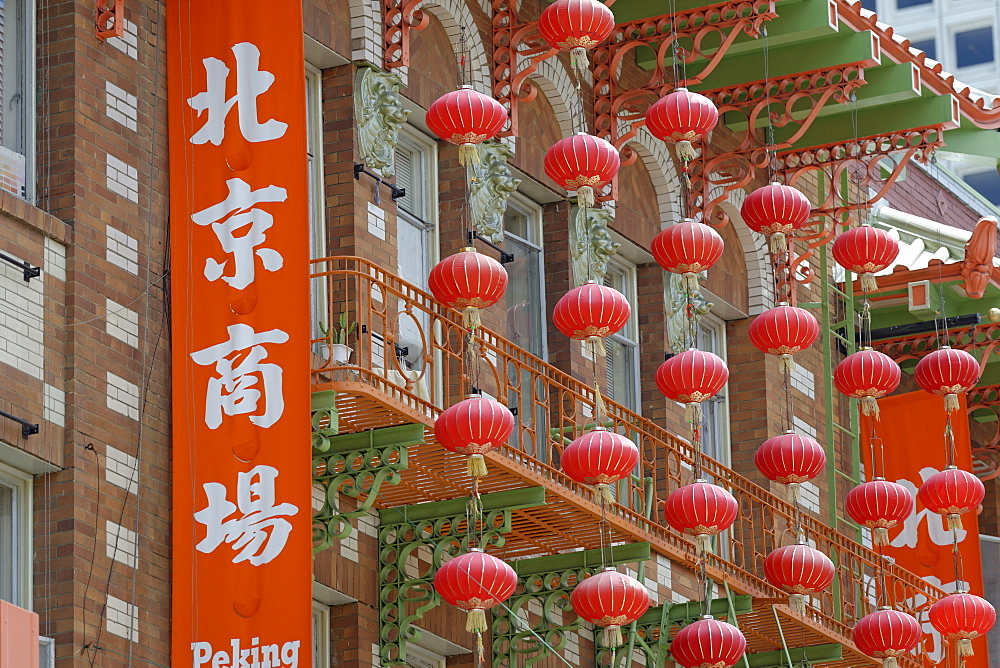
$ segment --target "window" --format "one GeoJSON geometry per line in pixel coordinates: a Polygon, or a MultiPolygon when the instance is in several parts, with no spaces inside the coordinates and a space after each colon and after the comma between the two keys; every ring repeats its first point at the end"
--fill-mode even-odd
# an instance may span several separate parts
{"type": "Polygon", "coordinates": [[[937,60],[936,47],[936,42],[934,38],[929,38],[929,39],[911,42],[911,48],[913,48],[924,52],[928,58],[937,60]]]}
{"type": "Polygon", "coordinates": [[[635,267],[616,261],[611,261],[604,279],[604,284],[622,293],[633,308],[630,318],[623,329],[605,339],[606,353],[606,377],[608,398],[635,412],[639,411],[638,364],[638,316],[635,312],[636,298],[636,277],[635,267]]]}
{"type": "MultiPolygon", "coordinates": [[[[306,68],[306,110],[309,219],[310,257],[315,260],[327,256],[323,177],[321,72],[307,63],[306,68]]],[[[312,308],[313,338],[319,338],[323,335],[319,324],[333,316],[326,313],[326,280],[321,278],[312,281],[312,308]]],[[[312,272],[322,271],[328,267],[315,264],[310,267],[312,272]]],[[[331,327],[334,323],[325,323],[331,327]]]]}
{"type": "Polygon", "coordinates": [[[861,0],[861,4],[864,9],[875,12],[877,11],[877,4],[876,0],[861,0]]]}
{"type": "Polygon", "coordinates": [[[994,57],[993,32],[991,26],[977,29],[955,33],[955,43],[957,63],[957,67],[961,68],[993,61],[994,57]]]}
{"type": "Polygon", "coordinates": [[[313,640],[313,668],[328,668],[330,664],[330,626],[329,607],[322,602],[313,600],[312,616],[313,630],[312,634],[313,640]]]}
{"type": "Polygon", "coordinates": [[[31,573],[31,476],[0,464],[0,599],[30,610],[31,604],[30,589],[31,573]]]}
{"type": "Polygon", "coordinates": [[[506,294],[507,314],[507,338],[516,345],[543,359],[546,354],[546,325],[541,234],[541,210],[525,198],[511,196],[504,217],[505,238],[504,249],[514,255],[514,261],[506,265],[509,281],[506,294]]]}
{"type": "Polygon", "coordinates": [[[34,198],[34,184],[35,102],[34,90],[35,68],[34,0],[0,0],[0,96],[3,105],[0,109],[0,169],[14,173],[17,184],[0,183],[0,187],[30,200],[34,198]]]}
{"type": "Polygon", "coordinates": [[[923,5],[931,4],[933,0],[897,0],[897,9],[903,9],[923,5]]]}
{"type": "MultiPolygon", "coordinates": [[[[728,466],[730,457],[728,396],[728,387],[724,389],[710,399],[702,403],[703,412],[702,451],[708,456],[728,466]]],[[[725,322],[710,314],[705,314],[701,319],[698,326],[696,345],[698,349],[713,353],[726,360],[725,322]]]]}
{"type": "Polygon", "coordinates": [[[985,171],[969,174],[964,177],[964,180],[977,191],[995,205],[1000,206],[1000,173],[992,169],[985,171]]]}
{"type": "Polygon", "coordinates": [[[410,642],[407,646],[407,659],[406,666],[409,668],[445,668],[446,664],[446,657],[430,650],[410,642]]]}

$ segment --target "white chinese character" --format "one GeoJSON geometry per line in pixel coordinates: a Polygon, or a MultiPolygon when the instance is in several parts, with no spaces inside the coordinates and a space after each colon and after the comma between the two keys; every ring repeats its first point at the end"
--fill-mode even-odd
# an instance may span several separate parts
{"type": "Polygon", "coordinates": [[[232,549],[239,552],[233,559],[233,564],[248,560],[254,566],[267,563],[280,555],[292,530],[292,524],[282,517],[290,517],[298,514],[298,507],[289,503],[275,504],[275,481],[279,471],[273,467],[260,465],[247,472],[239,472],[236,494],[236,505],[227,499],[228,491],[224,484],[213,482],[203,484],[208,501],[208,507],[193,514],[195,519],[206,526],[207,533],[204,539],[197,544],[196,549],[204,553],[211,553],[224,542],[232,544],[232,549]],[[239,514],[227,520],[238,509],[239,514]]]}
{"type": "Polygon", "coordinates": [[[271,426],[281,417],[284,407],[282,388],[283,369],[277,364],[262,362],[268,354],[263,344],[288,342],[289,336],[285,331],[275,329],[257,334],[250,325],[237,324],[227,327],[229,340],[192,353],[191,358],[198,364],[204,366],[215,364],[217,376],[209,380],[206,396],[205,423],[211,430],[221,426],[223,414],[231,416],[257,412],[262,390],[265,397],[265,409],[263,414],[249,415],[250,422],[265,429],[271,426]],[[238,356],[232,354],[245,350],[249,351],[238,356]]]}
{"type": "MultiPolygon", "coordinates": [[[[939,546],[952,545],[953,539],[951,530],[946,527],[947,519],[943,516],[937,514],[926,508],[913,513],[905,520],[902,529],[891,542],[891,547],[902,547],[913,548],[917,546],[921,524],[926,521],[926,532],[932,543],[939,546]]],[[[918,486],[906,479],[898,479],[897,483],[907,488],[915,498],[917,494],[918,486]]],[[[939,472],[935,467],[925,467],[920,470],[920,475],[923,482],[939,472]]],[[[959,543],[965,540],[968,532],[964,529],[958,529],[956,536],[959,543]]]]}
{"type": "Polygon", "coordinates": [[[225,135],[225,121],[233,106],[238,106],[238,120],[243,137],[250,142],[262,142],[279,138],[284,135],[288,124],[272,119],[260,124],[258,120],[257,97],[267,91],[275,81],[274,74],[259,70],[260,51],[253,43],[243,42],[233,46],[232,50],[236,58],[236,94],[226,99],[226,91],[230,70],[220,59],[208,58],[203,60],[206,72],[207,90],[188,99],[188,104],[197,111],[199,117],[207,110],[208,116],[206,122],[189,140],[196,145],[208,142],[220,145],[225,135]]]}
{"type": "Polygon", "coordinates": [[[287,198],[287,190],[273,185],[254,190],[242,179],[237,178],[226,181],[229,192],[224,201],[192,215],[192,221],[201,226],[211,225],[223,250],[233,257],[233,275],[222,276],[229,260],[218,261],[207,257],[203,274],[210,281],[221,279],[236,289],[242,290],[251,284],[255,277],[255,255],[260,258],[265,270],[276,271],[283,266],[283,257],[275,250],[266,248],[256,249],[267,241],[265,233],[273,224],[273,215],[253,207],[261,202],[284,202],[287,198]],[[242,236],[236,236],[236,232],[249,226],[242,236]]]}

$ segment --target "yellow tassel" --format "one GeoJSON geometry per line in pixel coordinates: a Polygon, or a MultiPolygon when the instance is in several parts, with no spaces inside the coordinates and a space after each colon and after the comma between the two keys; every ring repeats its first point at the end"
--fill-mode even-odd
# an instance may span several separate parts
{"type": "Polygon", "coordinates": [[[870,272],[865,272],[860,275],[860,280],[862,292],[869,293],[877,291],[878,287],[877,281],[874,274],[870,272]]]}
{"type": "Polygon", "coordinates": [[[587,51],[584,47],[576,47],[571,49],[570,54],[571,60],[571,64],[580,79],[584,79],[589,71],[590,64],[587,51]]]}
{"type": "Polygon", "coordinates": [[[769,246],[771,254],[776,255],[784,253],[788,250],[786,235],[782,233],[775,233],[770,235],[769,236],[769,246]]]}
{"type": "Polygon", "coordinates": [[[614,504],[615,499],[609,484],[598,484],[594,490],[597,503],[602,506],[610,505],[614,504]]]}
{"type": "Polygon", "coordinates": [[[482,326],[481,315],[481,310],[476,307],[469,307],[462,310],[463,321],[463,325],[466,330],[474,330],[479,328],[482,326]]]}
{"type": "Polygon", "coordinates": [[[961,514],[948,514],[947,517],[949,530],[955,531],[959,531],[963,530],[963,525],[962,518],[961,514]]]}
{"type": "Polygon", "coordinates": [[[620,626],[612,625],[605,627],[603,642],[605,647],[616,647],[621,646],[624,642],[620,626]]]}
{"type": "Polygon", "coordinates": [[[889,544],[889,536],[887,528],[880,527],[873,529],[873,544],[877,546],[885,546],[889,544]]]}
{"type": "Polygon", "coordinates": [[[487,624],[485,612],[483,609],[473,609],[468,611],[466,622],[466,631],[477,633],[481,633],[487,629],[487,624]]]}
{"type": "Polygon", "coordinates": [[[880,409],[876,398],[872,397],[865,397],[861,399],[861,409],[863,414],[867,416],[872,416],[876,421],[880,421],[880,409]]]}
{"type": "Polygon", "coordinates": [[[477,144],[461,144],[459,147],[459,160],[461,165],[465,166],[469,164],[479,164],[481,160],[477,144]]]}
{"type": "Polygon", "coordinates": [[[791,354],[783,354],[779,356],[779,370],[784,375],[788,374],[789,375],[794,371],[795,365],[794,356],[791,354]]]}
{"type": "Polygon", "coordinates": [[[595,204],[595,192],[593,187],[587,186],[582,186],[577,189],[578,206],[582,208],[592,208],[595,204]]]}
{"type": "Polygon", "coordinates": [[[606,405],[601,392],[599,383],[595,383],[595,409],[596,413],[595,418],[599,423],[601,421],[601,417],[607,415],[606,405]]]}
{"type": "Polygon", "coordinates": [[[489,473],[486,465],[484,456],[481,454],[474,454],[468,457],[467,464],[468,474],[474,478],[480,478],[484,477],[489,473]]]}
{"type": "Polygon", "coordinates": [[[944,398],[944,403],[945,411],[950,414],[958,410],[959,408],[959,400],[957,394],[947,394],[944,398]]]}
{"type": "Polygon", "coordinates": [[[958,656],[962,657],[973,656],[974,654],[972,639],[962,638],[957,641],[958,656]]]}
{"type": "Polygon", "coordinates": [[[692,424],[700,427],[703,420],[703,410],[700,402],[692,402],[685,405],[685,420],[692,424]]]}
{"type": "Polygon", "coordinates": [[[676,143],[676,149],[678,158],[685,162],[689,162],[697,157],[697,153],[690,141],[680,141],[676,143]]]}
{"type": "Polygon", "coordinates": [[[482,633],[476,633],[476,651],[479,658],[479,663],[482,663],[485,651],[482,637],[482,633]]]}
{"type": "Polygon", "coordinates": [[[700,556],[712,552],[712,536],[707,534],[700,534],[695,537],[696,553],[700,556]]]}
{"type": "Polygon", "coordinates": [[[807,611],[805,594],[793,594],[789,596],[789,606],[793,613],[800,615],[805,616],[807,611]]]}
{"type": "Polygon", "coordinates": [[[788,489],[788,502],[793,505],[795,505],[798,503],[800,496],[800,483],[790,483],[787,485],[788,489]]]}
{"type": "Polygon", "coordinates": [[[896,657],[892,656],[890,657],[886,657],[883,662],[883,668],[898,668],[898,661],[896,657]]]}
{"type": "Polygon", "coordinates": [[[682,282],[685,292],[690,295],[700,295],[700,290],[699,277],[698,273],[692,272],[682,273],[682,282]]]}

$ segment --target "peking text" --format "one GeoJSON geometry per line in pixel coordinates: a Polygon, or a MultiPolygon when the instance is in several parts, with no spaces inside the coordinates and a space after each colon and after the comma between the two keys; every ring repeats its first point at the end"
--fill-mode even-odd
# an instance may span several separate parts
{"type": "Polygon", "coordinates": [[[298,668],[300,641],[291,641],[280,644],[270,644],[260,645],[260,638],[252,638],[250,646],[242,649],[240,639],[231,640],[229,648],[223,649],[214,647],[210,642],[195,642],[190,645],[193,655],[192,668],[298,668]]]}

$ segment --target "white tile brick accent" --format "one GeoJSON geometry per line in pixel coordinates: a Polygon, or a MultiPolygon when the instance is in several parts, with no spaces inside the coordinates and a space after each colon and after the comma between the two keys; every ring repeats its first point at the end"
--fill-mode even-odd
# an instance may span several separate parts
{"type": "Polygon", "coordinates": [[[372,668],[381,668],[380,645],[376,643],[372,643],[372,668]]]}
{"type": "Polygon", "coordinates": [[[108,595],[105,614],[106,620],[106,627],[109,632],[133,642],[138,640],[138,630],[139,624],[137,607],[115,597],[108,595]]]}
{"type": "Polygon", "coordinates": [[[817,438],[817,429],[797,416],[793,416],[793,425],[796,431],[813,438],[817,438]]]}
{"type": "Polygon", "coordinates": [[[43,280],[47,277],[64,282],[66,279],[66,247],[57,241],[47,236],[44,240],[44,253],[43,280]]]}
{"type": "Polygon", "coordinates": [[[135,131],[137,127],[137,98],[109,81],[106,84],[106,113],[109,117],[131,130],[135,131]]]}
{"type": "Polygon", "coordinates": [[[800,484],[799,499],[798,504],[810,512],[818,514],[820,511],[820,494],[818,486],[811,482],[805,482],[800,484]]]}
{"type": "Polygon", "coordinates": [[[123,19],[123,37],[113,37],[108,39],[107,43],[134,59],[138,59],[138,45],[137,26],[127,19],[123,19]]]}
{"type": "Polygon", "coordinates": [[[107,257],[108,261],[134,274],[138,274],[138,240],[124,233],[109,225],[106,229],[107,257]]]}
{"type": "Polygon", "coordinates": [[[25,283],[22,270],[4,263],[0,271],[0,361],[38,379],[44,379],[43,327],[44,323],[44,280],[34,279],[25,283]]]}
{"type": "Polygon", "coordinates": [[[800,364],[796,363],[791,374],[791,386],[797,389],[811,399],[815,399],[815,377],[813,373],[800,364]]]}
{"type": "Polygon", "coordinates": [[[108,154],[106,158],[106,167],[107,185],[109,189],[133,202],[138,203],[138,176],[137,169],[113,156],[108,154]]]}
{"type": "Polygon", "coordinates": [[[359,557],[358,546],[358,531],[353,531],[345,538],[340,540],[339,544],[341,556],[358,564],[359,557]]]}
{"type": "Polygon", "coordinates": [[[105,323],[107,332],[118,339],[133,347],[138,347],[138,335],[139,331],[138,318],[138,313],[122,306],[110,299],[106,299],[106,314],[105,323]]]}
{"type": "Polygon", "coordinates": [[[369,514],[358,518],[357,523],[357,529],[359,533],[372,537],[377,537],[378,533],[378,515],[370,511],[369,514]]]}
{"type": "Polygon", "coordinates": [[[105,455],[105,475],[108,482],[126,490],[131,493],[137,493],[138,486],[137,458],[113,447],[107,445],[105,455]]]}
{"type": "Polygon", "coordinates": [[[382,240],[386,240],[386,229],[385,212],[373,203],[369,201],[368,206],[368,231],[373,235],[382,240]]]}
{"type": "Polygon", "coordinates": [[[65,427],[65,392],[49,384],[45,384],[43,398],[43,419],[56,425],[61,427],[65,427]]]}
{"type": "Polygon", "coordinates": [[[562,655],[564,660],[568,661],[571,665],[579,665],[580,659],[579,635],[575,633],[567,633],[566,643],[562,655]]]}
{"type": "Polygon", "coordinates": [[[139,420],[139,390],[138,386],[108,371],[107,376],[107,403],[108,407],[132,419],[139,420]]]}
{"type": "Polygon", "coordinates": [[[314,514],[322,509],[325,503],[326,487],[316,484],[311,487],[311,506],[314,512],[314,514]]]}
{"type": "Polygon", "coordinates": [[[112,521],[106,521],[106,550],[107,556],[130,567],[135,567],[137,551],[137,533],[112,521]]]}

